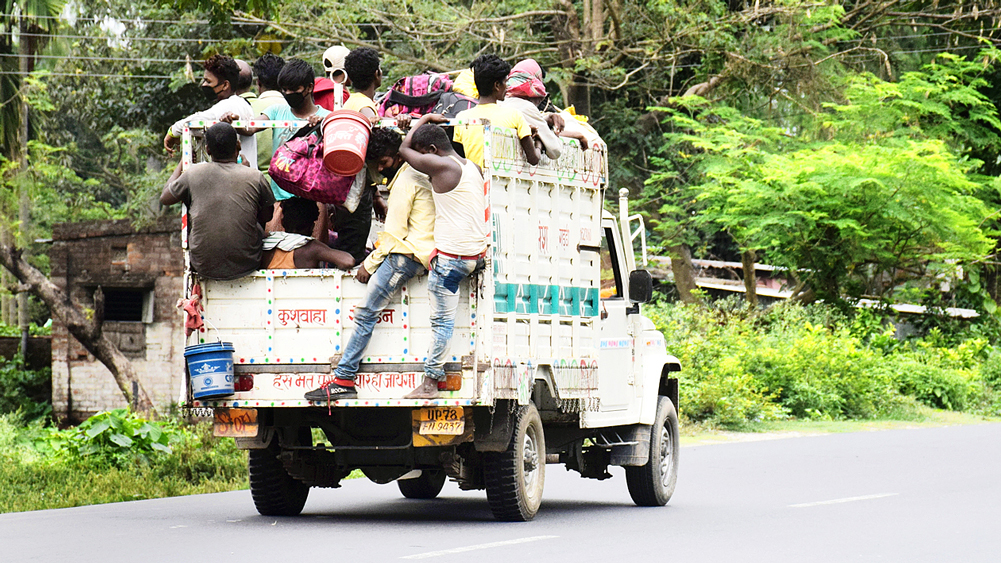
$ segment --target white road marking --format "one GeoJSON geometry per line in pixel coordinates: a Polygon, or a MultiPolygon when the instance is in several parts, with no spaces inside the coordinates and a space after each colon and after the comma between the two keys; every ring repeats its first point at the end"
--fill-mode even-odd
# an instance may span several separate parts
{"type": "Polygon", "coordinates": [[[798,504],[788,505],[788,507],[795,508],[810,507],[824,505],[836,504],[875,499],[899,495],[899,493],[880,493],[882,494],[877,494],[852,497],[822,501],[798,504]]]}
{"type": "Polygon", "coordinates": [[[412,555],[401,557],[401,559],[423,559],[445,555],[461,553],[471,551],[526,543],[543,540],[556,538],[559,536],[549,535],[543,535],[488,543],[461,547],[412,555]]]}

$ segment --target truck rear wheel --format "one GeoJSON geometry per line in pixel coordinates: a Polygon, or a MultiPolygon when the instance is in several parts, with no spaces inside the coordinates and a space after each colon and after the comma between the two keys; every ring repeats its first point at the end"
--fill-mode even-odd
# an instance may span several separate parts
{"type": "Polygon", "coordinates": [[[310,487],[304,483],[293,478],[288,474],[278,457],[281,451],[276,438],[267,449],[249,450],[249,477],[251,494],[257,510],[261,515],[272,516],[295,516],[301,512],[307,499],[310,487]]]}
{"type": "Polygon", "coordinates": [[[446,480],[446,475],[444,471],[440,470],[423,470],[419,477],[412,479],[397,480],[397,484],[404,497],[412,499],[423,499],[428,500],[436,498],[442,489],[446,480]]]}
{"type": "Polygon", "coordinates": [[[633,501],[640,506],[663,506],[670,500],[676,485],[679,447],[677,414],[674,405],[669,398],[661,396],[659,400],[655,422],[651,429],[651,442],[648,462],[642,466],[625,466],[628,490],[633,501]]]}
{"type": "Polygon", "coordinates": [[[506,452],[489,452],[484,455],[484,481],[489,505],[495,517],[502,521],[527,521],[533,519],[541,504],[544,484],[546,447],[541,417],[533,403],[523,407],[518,407],[515,413],[514,434],[506,452]]]}

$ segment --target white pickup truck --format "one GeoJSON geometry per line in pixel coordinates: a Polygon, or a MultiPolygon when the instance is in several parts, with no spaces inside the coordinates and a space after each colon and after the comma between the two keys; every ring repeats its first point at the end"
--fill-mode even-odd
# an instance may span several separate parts
{"type": "MultiPolygon", "coordinates": [[[[354,305],[362,301],[367,288],[350,274],[331,269],[262,270],[233,282],[201,281],[206,332],[192,334],[185,344],[222,340],[234,346],[235,394],[198,401],[187,391],[185,403],[190,407],[214,409],[216,435],[234,436],[239,447],[249,449],[250,488],[257,510],[264,515],[295,515],[301,512],[311,487],[335,487],[355,469],[379,485],[396,481],[404,497],[427,499],[437,497],[447,477],[464,489],[485,489],[491,511],[499,520],[518,521],[533,519],[542,501],[546,464],[559,463],[587,478],[608,479],[608,465],[624,466],[629,493],[637,505],[666,505],[675,488],[678,457],[678,360],[667,353],[663,336],[640,311],[653,292],[650,274],[635,268],[632,242],[643,226],[631,233],[625,189],[619,193],[619,220],[603,209],[608,163],[602,147],[582,151],[575,141],[566,141],[562,157],[532,166],[525,162],[513,133],[485,126],[485,171],[492,236],[485,270],[463,284],[449,361],[447,389],[436,400],[409,400],[402,398],[422,382],[422,365],[431,337],[426,276],[415,278],[383,312],[360,368],[357,398],[319,405],[304,399],[303,394],[326,383],[351,335],[354,305]]],[[[190,164],[192,142],[186,130],[183,159],[190,164]]],[[[188,273],[187,292],[199,280],[188,273]]],[[[211,125],[192,122],[192,129],[211,125]]]]}

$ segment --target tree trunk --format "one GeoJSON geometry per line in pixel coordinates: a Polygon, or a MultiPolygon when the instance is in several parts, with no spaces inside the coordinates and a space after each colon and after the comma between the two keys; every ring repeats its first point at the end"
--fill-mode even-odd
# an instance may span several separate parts
{"type": "Polygon", "coordinates": [[[42,273],[24,260],[19,249],[4,244],[0,249],[0,263],[22,283],[22,290],[31,292],[48,305],[52,313],[62,321],[73,336],[111,372],[126,401],[131,405],[135,405],[136,411],[147,417],[153,417],[157,414],[152,402],[138,378],[131,363],[102,332],[103,316],[103,294],[99,288],[95,295],[94,314],[90,316],[77,304],[72,302],[67,294],[49,280],[42,273]],[[133,396],[133,387],[138,391],[133,396]]]}
{"type": "Polygon", "coordinates": [[[755,308],[759,305],[756,292],[756,273],[755,269],[756,253],[752,250],[747,250],[741,254],[743,274],[743,279],[745,288],[746,300],[750,307],[755,308]]]}
{"type": "Polygon", "coordinates": [[[691,253],[689,246],[685,244],[673,246],[667,248],[669,254],[671,258],[671,266],[674,279],[681,301],[685,303],[695,303],[699,301],[693,292],[697,289],[694,266],[692,262],[691,253]]]}

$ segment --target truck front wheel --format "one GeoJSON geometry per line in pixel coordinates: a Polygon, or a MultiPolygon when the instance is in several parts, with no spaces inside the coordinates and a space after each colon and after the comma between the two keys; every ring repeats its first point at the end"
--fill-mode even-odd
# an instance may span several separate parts
{"type": "Polygon", "coordinates": [[[670,500],[675,488],[677,477],[677,467],[679,448],[677,411],[669,398],[661,396],[659,400],[655,422],[651,429],[651,442],[648,462],[642,466],[625,466],[628,490],[633,501],[640,506],[663,506],[670,500]]]}
{"type": "Polygon", "coordinates": [[[495,517],[502,521],[529,521],[536,515],[541,504],[544,484],[546,447],[541,418],[534,404],[518,408],[514,415],[514,434],[506,451],[484,453],[484,481],[489,505],[495,517]]]}
{"type": "Polygon", "coordinates": [[[257,510],[261,515],[272,516],[296,516],[302,511],[309,492],[309,486],[293,478],[288,474],[279,458],[281,450],[276,438],[267,449],[249,450],[249,477],[251,494],[257,510]]]}
{"type": "Polygon", "coordinates": [[[423,499],[428,500],[436,498],[442,489],[446,480],[446,475],[444,471],[440,470],[422,470],[421,476],[413,479],[398,480],[397,483],[400,490],[404,497],[412,499],[423,499]]]}

